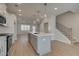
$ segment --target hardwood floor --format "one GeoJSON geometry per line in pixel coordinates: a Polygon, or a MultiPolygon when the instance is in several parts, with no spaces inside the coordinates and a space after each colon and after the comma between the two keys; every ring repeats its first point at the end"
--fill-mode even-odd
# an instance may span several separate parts
{"type": "Polygon", "coordinates": [[[35,52],[29,43],[28,43],[25,45],[24,45],[20,43],[22,42],[18,41],[14,43],[10,49],[9,54],[11,56],[35,56],[37,54],[35,52]]]}
{"type": "Polygon", "coordinates": [[[79,43],[78,43],[74,45],[75,44],[72,45],[66,44],[62,42],[58,41],[54,40],[56,41],[52,41],[52,51],[49,53],[45,55],[50,56],[79,56],[79,43]]]}
{"type": "MultiPolygon", "coordinates": [[[[69,45],[59,41],[54,40],[53,42],[52,40],[52,44],[51,48],[52,46],[52,51],[44,55],[45,56],[79,56],[79,43],[78,43],[74,45],[69,45]]],[[[20,41],[16,41],[12,46],[9,52],[9,55],[12,56],[37,56],[37,55],[29,43],[28,43],[25,45],[21,44],[21,42],[20,41]]]]}

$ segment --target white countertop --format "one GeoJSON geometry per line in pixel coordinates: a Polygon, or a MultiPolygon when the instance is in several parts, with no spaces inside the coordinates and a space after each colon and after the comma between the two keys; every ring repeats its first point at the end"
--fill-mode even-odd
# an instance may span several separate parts
{"type": "Polygon", "coordinates": [[[48,33],[41,33],[43,32],[36,34],[29,32],[32,34],[39,37],[42,36],[52,36],[54,34],[48,33]]]}

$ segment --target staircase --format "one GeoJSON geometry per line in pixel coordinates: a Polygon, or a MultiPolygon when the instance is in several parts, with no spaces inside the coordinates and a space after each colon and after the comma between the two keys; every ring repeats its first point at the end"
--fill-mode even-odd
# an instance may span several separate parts
{"type": "Polygon", "coordinates": [[[79,41],[76,40],[78,39],[74,37],[73,29],[71,28],[69,28],[61,24],[57,23],[57,28],[60,33],[61,33],[70,40],[71,44],[75,44],[74,43],[79,41]]]}
{"type": "Polygon", "coordinates": [[[60,32],[57,28],[55,31],[55,40],[63,42],[67,44],[71,44],[71,42],[66,36],[61,33],[63,32],[60,32]]]}

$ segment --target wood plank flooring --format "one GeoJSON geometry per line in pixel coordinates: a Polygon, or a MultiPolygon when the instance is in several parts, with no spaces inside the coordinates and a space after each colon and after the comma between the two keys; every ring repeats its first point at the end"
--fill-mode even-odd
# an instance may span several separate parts
{"type": "Polygon", "coordinates": [[[35,56],[37,54],[35,52],[29,43],[28,43],[25,45],[24,45],[20,43],[22,42],[18,41],[14,43],[10,49],[9,54],[11,56],[35,56]]]}
{"type": "MultiPolygon", "coordinates": [[[[52,44],[51,48],[52,46],[52,51],[44,55],[45,56],[79,56],[79,43],[78,43],[74,45],[69,45],[59,41],[54,40],[53,42],[52,40],[52,44]]],[[[12,56],[37,56],[37,55],[29,43],[28,43],[25,45],[21,44],[21,42],[17,41],[12,45],[12,46],[9,52],[9,55],[12,56]]]]}

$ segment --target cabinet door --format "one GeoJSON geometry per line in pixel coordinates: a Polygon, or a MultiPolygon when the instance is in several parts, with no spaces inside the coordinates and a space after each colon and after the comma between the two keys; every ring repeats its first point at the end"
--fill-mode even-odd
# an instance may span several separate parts
{"type": "Polygon", "coordinates": [[[38,51],[40,55],[46,54],[47,53],[51,51],[51,40],[50,36],[42,36],[44,37],[40,37],[38,40],[38,51]]]}
{"type": "Polygon", "coordinates": [[[0,56],[6,56],[6,36],[0,36],[0,56]]]}

